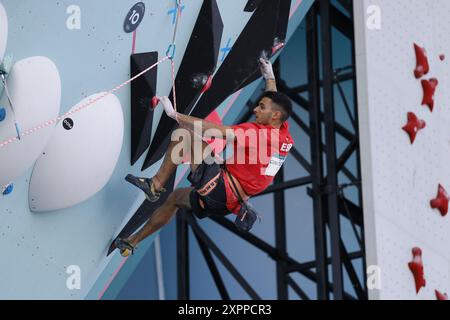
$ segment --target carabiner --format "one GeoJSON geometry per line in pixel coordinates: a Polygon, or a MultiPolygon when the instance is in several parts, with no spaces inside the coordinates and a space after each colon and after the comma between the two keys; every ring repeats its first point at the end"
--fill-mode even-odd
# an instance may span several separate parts
{"type": "Polygon", "coordinates": [[[166,52],[166,56],[170,59],[173,60],[173,59],[175,55],[176,50],[176,46],[173,42],[172,44],[170,44],[166,52]]]}

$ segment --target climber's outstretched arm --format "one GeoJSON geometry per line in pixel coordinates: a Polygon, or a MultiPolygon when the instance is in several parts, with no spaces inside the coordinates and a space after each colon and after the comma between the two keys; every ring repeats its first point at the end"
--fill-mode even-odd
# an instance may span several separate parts
{"type": "Polygon", "coordinates": [[[168,97],[159,97],[160,101],[162,104],[167,115],[173,119],[177,120],[181,127],[202,135],[202,137],[208,138],[213,137],[226,139],[227,141],[231,141],[234,139],[234,135],[233,131],[230,126],[221,125],[202,119],[178,113],[174,109],[172,104],[168,97]]]}
{"type": "Polygon", "coordinates": [[[181,127],[186,128],[189,130],[194,130],[196,126],[201,129],[203,136],[207,138],[213,137],[217,137],[218,133],[220,132],[221,137],[225,139],[230,140],[234,139],[233,131],[230,126],[221,125],[209,121],[194,117],[178,113],[177,116],[178,121],[181,127]]]}
{"type": "Polygon", "coordinates": [[[260,70],[262,75],[266,82],[265,91],[277,91],[276,79],[275,78],[272,65],[270,61],[266,59],[262,58],[260,58],[259,62],[260,66],[260,70]]]}

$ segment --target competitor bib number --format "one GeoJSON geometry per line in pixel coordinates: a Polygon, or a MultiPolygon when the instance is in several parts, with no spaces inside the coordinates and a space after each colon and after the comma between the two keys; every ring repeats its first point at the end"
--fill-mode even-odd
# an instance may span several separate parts
{"type": "Polygon", "coordinates": [[[286,158],[285,156],[282,156],[278,154],[274,154],[276,155],[273,155],[268,166],[267,167],[265,173],[266,176],[275,176],[280,169],[284,162],[286,158]]]}

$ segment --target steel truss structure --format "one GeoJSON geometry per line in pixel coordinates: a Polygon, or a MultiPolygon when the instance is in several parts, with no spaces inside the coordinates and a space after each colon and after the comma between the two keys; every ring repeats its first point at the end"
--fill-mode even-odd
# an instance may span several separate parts
{"type": "MultiPolygon", "coordinates": [[[[266,254],[276,262],[277,297],[282,300],[289,299],[288,288],[292,289],[300,299],[367,299],[362,200],[356,93],[353,20],[353,8],[351,0],[316,0],[306,18],[306,44],[308,72],[308,83],[289,88],[276,67],[280,60],[275,63],[279,89],[290,97],[295,107],[304,109],[309,115],[309,123],[305,123],[295,112],[291,118],[310,138],[310,161],[296,148],[291,149],[291,154],[309,174],[304,177],[292,180],[285,180],[285,172],[281,169],[274,182],[263,194],[273,194],[274,200],[275,234],[275,246],[271,246],[263,240],[250,233],[240,233],[231,221],[225,218],[210,218],[234,235],[249,243],[266,254]],[[301,186],[307,186],[307,192],[313,204],[315,261],[300,262],[290,257],[287,250],[286,229],[285,190],[301,186]],[[338,69],[333,69],[332,54],[334,49],[332,28],[336,29],[352,43],[352,65],[338,69]],[[348,252],[342,239],[341,222],[343,218],[350,222],[360,250],[348,252]],[[316,297],[309,296],[292,277],[293,273],[298,273],[316,283],[316,297]],[[335,121],[336,99],[340,99],[351,122],[351,130],[335,121]],[[346,149],[337,156],[336,139],[337,133],[346,140],[346,149]],[[357,189],[358,201],[352,201],[345,196],[344,190],[350,186],[357,189]],[[356,170],[348,170],[347,163],[351,155],[356,155],[357,161],[356,170]],[[353,88],[352,97],[348,98],[342,86],[343,82],[350,82],[353,88]],[[345,288],[344,269],[355,292],[351,294],[345,288]],[[362,270],[357,270],[353,262],[356,259],[362,259],[362,270]],[[350,182],[342,183],[338,173],[346,177],[350,182]],[[307,100],[301,94],[307,94],[307,100]],[[339,94],[335,97],[336,89],[339,94]]],[[[189,228],[191,228],[222,299],[229,301],[230,297],[212,254],[216,257],[252,299],[261,299],[252,286],[199,225],[195,217],[189,212],[184,211],[177,214],[177,247],[178,299],[190,299],[189,264],[189,228]]],[[[236,123],[248,121],[252,114],[253,102],[249,101],[248,105],[249,109],[236,123]]]]}

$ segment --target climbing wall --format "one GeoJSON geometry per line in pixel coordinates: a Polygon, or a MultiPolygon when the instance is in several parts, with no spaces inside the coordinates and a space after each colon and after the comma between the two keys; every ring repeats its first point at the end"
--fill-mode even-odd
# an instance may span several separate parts
{"type": "Polygon", "coordinates": [[[444,190],[450,190],[450,168],[447,163],[450,158],[450,63],[450,40],[448,36],[450,32],[450,2],[445,0],[364,0],[355,2],[355,20],[360,136],[362,163],[363,192],[369,295],[371,299],[446,299],[445,293],[450,291],[450,218],[447,214],[448,206],[448,193],[444,190]]]}
{"type": "MultiPolygon", "coordinates": [[[[144,196],[123,180],[127,174],[151,176],[156,172],[161,155],[158,146],[166,143],[170,123],[163,117],[154,95],[171,95],[174,81],[177,89],[178,108],[220,122],[228,114],[239,114],[255,87],[253,81],[258,79],[256,60],[260,55],[275,56],[282,49],[288,26],[295,31],[313,1],[307,0],[249,1],[245,0],[135,1],[50,0],[45,2],[0,0],[0,53],[9,72],[7,83],[11,103],[1,85],[0,116],[0,210],[0,238],[5,258],[0,260],[0,298],[61,299],[100,298],[125,262],[115,251],[107,257],[112,240],[119,234],[135,231],[154,208],[144,201],[144,196]],[[212,89],[221,97],[205,95],[212,89]],[[257,33],[258,26],[269,28],[263,33],[257,33]]],[[[184,166],[170,182],[175,187],[181,183],[187,171],[184,166]]],[[[143,248],[153,241],[152,236],[143,248]]]]}

